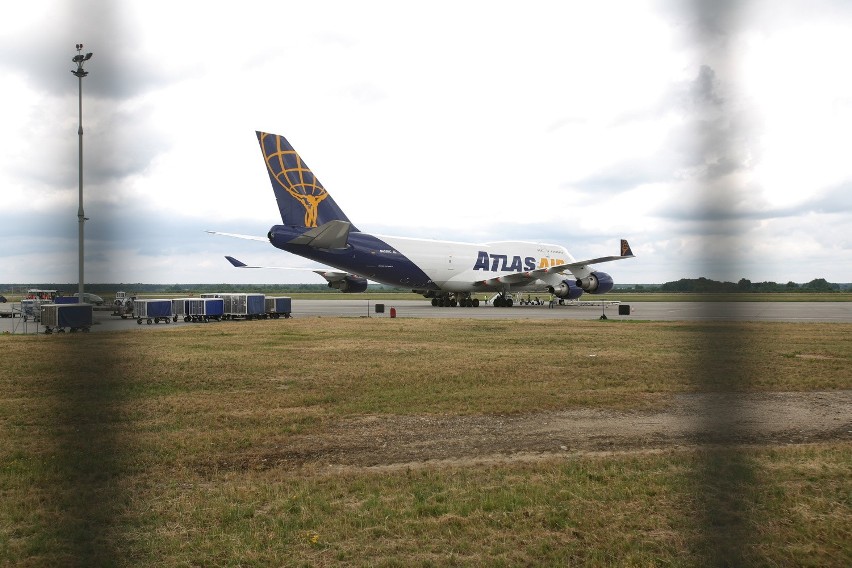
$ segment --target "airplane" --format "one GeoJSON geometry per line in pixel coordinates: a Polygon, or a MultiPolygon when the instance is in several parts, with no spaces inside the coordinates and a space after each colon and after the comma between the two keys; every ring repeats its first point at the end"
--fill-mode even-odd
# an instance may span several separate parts
{"type": "Polygon", "coordinates": [[[265,237],[211,231],[207,233],[272,243],[275,247],[333,268],[310,269],[273,266],[250,266],[230,256],[225,257],[234,266],[241,269],[268,268],[306,271],[312,270],[326,279],[328,286],[346,293],[364,292],[369,281],[410,289],[430,300],[433,306],[479,307],[480,301],[476,294],[496,293],[492,303],[496,308],[513,306],[512,292],[546,291],[560,299],[577,299],[585,293],[603,294],[613,289],[614,281],[609,274],[596,270],[592,264],[635,258],[627,241],[622,238],[620,254],[578,261],[561,245],[519,241],[471,243],[376,235],[360,231],[348,218],[292,146],[283,136],[256,131],[283,224],[272,226],[265,237]]]}

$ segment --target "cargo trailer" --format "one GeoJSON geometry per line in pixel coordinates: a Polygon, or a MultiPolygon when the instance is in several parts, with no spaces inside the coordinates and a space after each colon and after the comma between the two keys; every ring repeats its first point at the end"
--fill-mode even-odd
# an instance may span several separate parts
{"type": "Polygon", "coordinates": [[[201,295],[202,298],[221,298],[224,302],[224,310],[223,319],[229,320],[240,319],[266,319],[265,302],[265,295],[258,293],[206,293],[201,295]]]}
{"type": "Polygon", "coordinates": [[[185,306],[184,321],[201,322],[207,322],[212,319],[219,321],[223,318],[224,312],[224,300],[221,298],[194,298],[185,300],[185,306]]]}
{"type": "Polygon", "coordinates": [[[78,331],[88,332],[93,324],[93,306],[90,304],[59,304],[49,303],[41,305],[40,319],[45,328],[45,333],[49,334],[55,331],[63,333],[67,327],[72,333],[78,331]]]}
{"type": "Polygon", "coordinates": [[[261,319],[265,317],[265,295],[254,293],[235,293],[222,296],[225,301],[225,315],[226,319],[261,319]]]}
{"type": "Polygon", "coordinates": [[[174,322],[178,322],[178,318],[183,318],[186,313],[186,299],[171,299],[172,307],[172,318],[174,322]]]}
{"type": "Polygon", "coordinates": [[[133,316],[137,321],[137,323],[141,325],[144,319],[148,324],[161,322],[168,323],[171,321],[173,316],[172,303],[171,299],[136,299],[133,304],[133,316]]]}
{"type": "Polygon", "coordinates": [[[290,297],[265,297],[265,312],[268,317],[277,319],[283,316],[290,319],[292,310],[291,307],[292,302],[290,297]]]}

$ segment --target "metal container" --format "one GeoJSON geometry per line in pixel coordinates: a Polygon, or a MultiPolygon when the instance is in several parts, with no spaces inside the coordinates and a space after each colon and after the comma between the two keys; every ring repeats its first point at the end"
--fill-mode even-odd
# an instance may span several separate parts
{"type": "Polygon", "coordinates": [[[249,319],[264,318],[266,313],[265,308],[265,295],[257,293],[224,293],[214,295],[224,300],[224,317],[227,319],[237,319],[242,318],[249,319]]]}
{"type": "Polygon", "coordinates": [[[221,320],[224,314],[224,300],[221,298],[194,298],[185,300],[185,308],[184,321],[209,321],[210,319],[221,320]]]}
{"type": "Polygon", "coordinates": [[[172,307],[173,321],[176,322],[179,317],[183,317],[186,313],[185,306],[185,299],[171,299],[172,307]]]}
{"type": "Polygon", "coordinates": [[[53,331],[64,332],[65,328],[69,328],[71,332],[81,331],[88,332],[93,324],[93,308],[91,304],[56,304],[51,303],[41,305],[41,311],[40,316],[41,322],[46,328],[45,333],[52,333],[53,331]]]}
{"type": "Polygon", "coordinates": [[[290,297],[265,297],[265,313],[270,316],[277,319],[283,315],[286,318],[291,317],[292,307],[292,302],[290,297]]]}
{"type": "Polygon", "coordinates": [[[137,323],[141,324],[145,319],[148,324],[163,322],[167,323],[173,318],[172,301],[168,299],[138,299],[134,301],[133,317],[137,319],[137,323]]]}

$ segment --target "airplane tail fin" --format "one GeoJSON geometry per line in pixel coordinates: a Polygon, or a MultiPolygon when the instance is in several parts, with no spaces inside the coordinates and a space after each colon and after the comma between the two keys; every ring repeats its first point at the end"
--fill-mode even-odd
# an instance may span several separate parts
{"type": "MultiPolygon", "coordinates": [[[[352,224],[347,217],[287,140],[282,136],[256,131],[283,223],[289,226],[312,228],[321,226],[331,221],[342,221],[352,224]]],[[[351,231],[358,230],[352,225],[351,231]]]]}

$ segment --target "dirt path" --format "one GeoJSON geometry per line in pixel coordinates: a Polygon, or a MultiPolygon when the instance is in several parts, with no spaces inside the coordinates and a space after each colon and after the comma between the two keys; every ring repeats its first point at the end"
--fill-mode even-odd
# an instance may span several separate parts
{"type": "Polygon", "coordinates": [[[852,440],[852,390],[823,392],[791,393],[686,394],[674,396],[668,410],[657,412],[625,412],[578,410],[506,416],[368,416],[342,421],[323,433],[292,438],[285,447],[271,447],[250,456],[239,456],[239,467],[258,468],[311,466],[338,471],[369,469],[394,469],[446,464],[494,463],[535,460],[573,453],[594,453],[650,452],[705,443],[726,443],[760,445],[793,444],[829,440],[852,440]]]}

